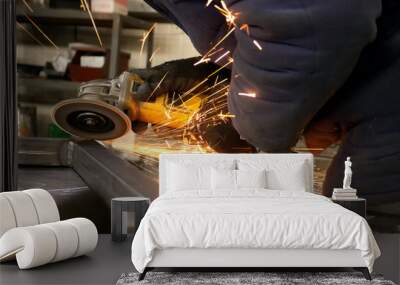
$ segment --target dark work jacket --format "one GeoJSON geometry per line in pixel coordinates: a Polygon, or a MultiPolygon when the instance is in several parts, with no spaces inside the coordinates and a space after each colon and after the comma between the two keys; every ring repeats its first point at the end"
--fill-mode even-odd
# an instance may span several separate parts
{"type": "MultiPolygon", "coordinates": [[[[343,176],[343,162],[346,156],[352,156],[354,175],[354,186],[367,196],[377,196],[376,200],[400,199],[400,110],[400,1],[391,0],[226,0],[231,11],[239,13],[236,21],[237,25],[248,24],[250,28],[250,36],[243,30],[237,29],[221,46],[233,54],[232,74],[228,105],[231,113],[235,114],[234,125],[243,138],[265,152],[285,152],[294,146],[303,130],[314,121],[322,119],[329,120],[345,131],[340,151],[331,166],[324,187],[327,194],[334,187],[340,186],[343,176]],[[256,92],[256,98],[238,96],[240,92],[256,92]],[[256,41],[263,47],[261,52],[252,41],[256,41]]],[[[225,19],[212,7],[205,7],[205,1],[193,0],[147,0],[149,4],[172,20],[186,32],[199,52],[204,55],[228,30],[225,19]]]]}

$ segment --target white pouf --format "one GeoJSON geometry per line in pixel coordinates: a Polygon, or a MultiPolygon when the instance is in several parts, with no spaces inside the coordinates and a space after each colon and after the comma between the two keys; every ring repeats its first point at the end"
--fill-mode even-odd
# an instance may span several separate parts
{"type": "Polygon", "coordinates": [[[4,192],[0,193],[0,211],[1,215],[0,224],[0,238],[7,230],[18,227],[30,226],[45,223],[54,222],[60,220],[58,209],[54,200],[47,190],[39,189],[30,189],[23,191],[18,191],[4,192]]]}
{"type": "Polygon", "coordinates": [[[96,227],[90,220],[83,218],[75,218],[68,220],[46,224],[24,227],[20,227],[9,230],[0,238],[0,261],[6,260],[16,255],[17,262],[20,269],[26,269],[36,267],[47,263],[54,262],[77,256],[83,255],[95,249],[98,239],[98,235],[96,227]]]}
{"type": "Polygon", "coordinates": [[[9,200],[4,197],[0,195],[0,237],[7,231],[11,229],[17,227],[16,222],[12,207],[11,206],[9,200]]]}
{"type": "Polygon", "coordinates": [[[62,222],[55,222],[53,223],[45,224],[44,227],[48,227],[56,237],[57,242],[60,246],[57,247],[57,251],[52,261],[54,262],[70,258],[70,257],[74,256],[77,251],[78,247],[79,239],[78,232],[74,229],[72,229],[70,223],[62,222]]]}
{"type": "Polygon", "coordinates": [[[77,249],[74,255],[74,257],[82,255],[95,249],[98,240],[98,236],[97,229],[94,224],[94,223],[87,219],[83,218],[73,218],[75,219],[65,220],[65,222],[69,223],[74,227],[77,232],[79,237],[79,241],[77,249]]]}
{"type": "Polygon", "coordinates": [[[36,212],[35,207],[32,200],[29,195],[21,191],[14,191],[12,192],[4,192],[0,194],[2,196],[6,198],[9,202],[13,210],[14,216],[16,223],[17,227],[22,227],[35,225],[39,223],[38,216],[36,212]]]}
{"type": "Polygon", "coordinates": [[[42,228],[37,225],[35,226],[15,228],[8,231],[0,238],[0,261],[14,259],[16,256],[19,268],[25,269],[45,264],[51,261],[57,249],[57,242],[51,230],[47,228],[42,228]]]}
{"type": "Polygon", "coordinates": [[[48,191],[41,189],[28,189],[21,192],[28,194],[32,200],[34,204],[39,220],[39,224],[49,223],[61,220],[60,218],[57,206],[53,198],[48,191]]]}

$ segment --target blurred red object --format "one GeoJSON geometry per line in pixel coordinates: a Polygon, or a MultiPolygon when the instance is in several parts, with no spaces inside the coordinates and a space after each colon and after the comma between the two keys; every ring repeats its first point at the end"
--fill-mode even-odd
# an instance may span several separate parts
{"type": "MultiPolygon", "coordinates": [[[[79,47],[72,47],[75,53],[68,67],[68,76],[72,81],[81,82],[88,81],[96,79],[103,79],[108,78],[109,65],[110,61],[110,50],[98,47],[86,46],[79,47]],[[104,57],[104,63],[102,67],[97,67],[81,66],[81,57],[87,57],[85,56],[95,57],[93,58],[100,57],[98,58],[104,57]]],[[[118,74],[124,71],[128,70],[130,54],[122,52],[120,52],[119,59],[119,63],[118,74]]]]}

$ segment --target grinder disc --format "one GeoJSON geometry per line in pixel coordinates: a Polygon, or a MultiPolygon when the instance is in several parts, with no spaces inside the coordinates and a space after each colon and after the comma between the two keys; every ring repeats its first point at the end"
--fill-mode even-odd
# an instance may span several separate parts
{"type": "Polygon", "coordinates": [[[105,140],[114,139],[122,136],[129,130],[131,129],[131,121],[125,113],[119,109],[111,105],[101,101],[81,99],[68,99],[70,100],[65,100],[55,105],[52,112],[52,119],[60,128],[74,136],[80,137],[88,139],[105,140]]]}

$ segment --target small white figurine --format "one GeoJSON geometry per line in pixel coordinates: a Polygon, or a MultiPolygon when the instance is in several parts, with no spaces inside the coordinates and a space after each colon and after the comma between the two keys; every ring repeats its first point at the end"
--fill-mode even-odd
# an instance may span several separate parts
{"type": "Polygon", "coordinates": [[[344,162],[345,166],[344,176],[343,185],[343,189],[352,189],[351,185],[352,175],[352,168],[351,170],[352,163],[349,156],[348,158],[347,156],[347,160],[344,162]]]}

